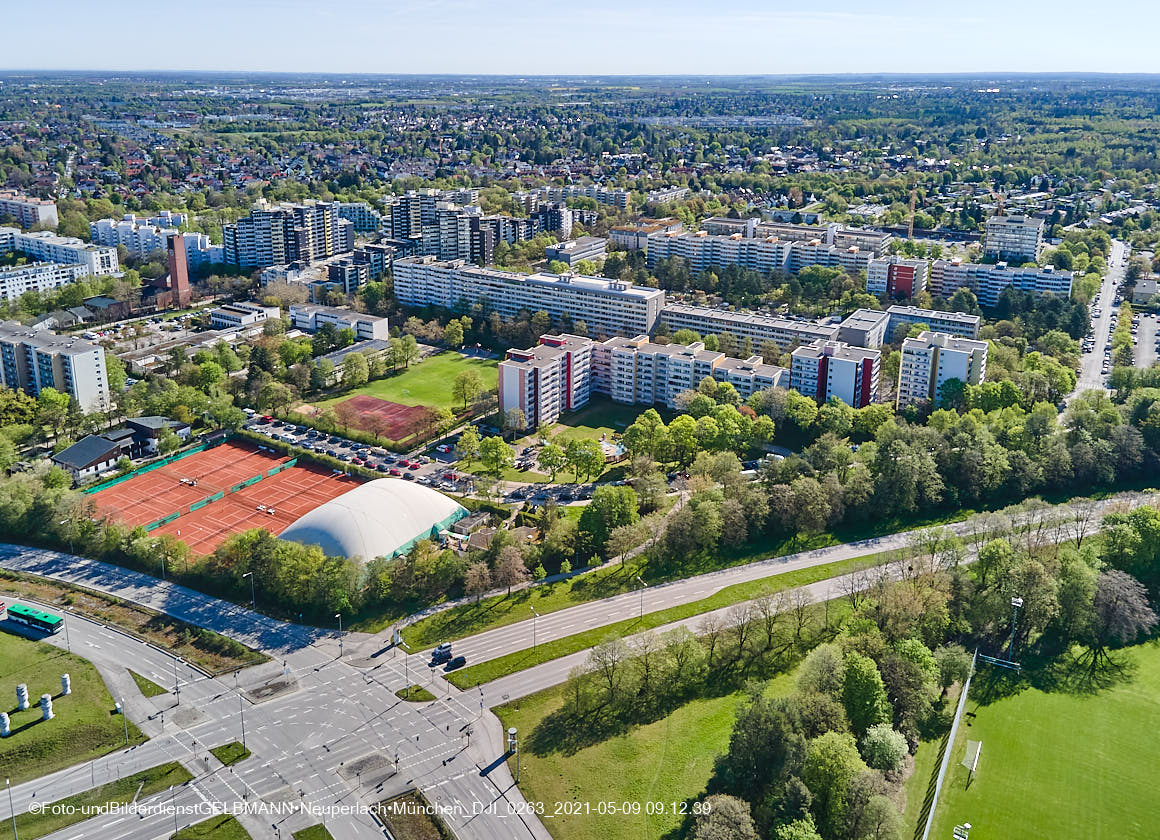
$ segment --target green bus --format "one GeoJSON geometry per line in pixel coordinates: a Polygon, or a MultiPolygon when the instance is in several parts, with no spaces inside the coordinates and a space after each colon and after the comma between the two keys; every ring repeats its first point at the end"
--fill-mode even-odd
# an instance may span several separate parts
{"type": "Polygon", "coordinates": [[[63,627],[63,619],[59,616],[20,604],[12,604],[7,610],[9,620],[46,633],[54,634],[60,632],[63,627]]]}

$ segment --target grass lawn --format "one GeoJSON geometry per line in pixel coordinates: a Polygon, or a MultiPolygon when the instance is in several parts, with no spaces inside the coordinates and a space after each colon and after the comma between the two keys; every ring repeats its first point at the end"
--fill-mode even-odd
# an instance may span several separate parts
{"type": "Polygon", "coordinates": [[[577,411],[567,414],[551,428],[551,438],[558,441],[589,438],[598,439],[603,435],[621,434],[649,406],[629,405],[615,402],[606,397],[592,397],[588,405],[577,411]]]}
{"type": "MultiPolygon", "coordinates": [[[[665,837],[680,826],[684,817],[674,812],[672,805],[702,794],[712,773],[715,757],[726,750],[737,710],[745,695],[741,691],[724,696],[691,701],[660,721],[635,728],[569,755],[559,752],[539,755],[526,748],[521,757],[521,790],[530,802],[543,802],[548,816],[555,813],[555,803],[590,803],[590,813],[556,815],[545,820],[556,840],[633,840],[665,837]],[[599,815],[595,809],[603,802],[661,802],[668,813],[652,815],[599,815]]],[[[526,745],[539,722],[562,705],[562,687],[558,686],[496,709],[505,727],[517,726],[526,745]]],[[[786,693],[792,686],[792,677],[784,674],[769,682],[769,692],[786,693]]]]}
{"type": "Polygon", "coordinates": [[[250,751],[239,742],[235,741],[217,747],[211,748],[210,752],[225,766],[230,766],[247,758],[251,755],[250,751]]]}
{"type": "Polygon", "coordinates": [[[292,836],[294,840],[335,840],[322,823],[296,832],[292,836]]]}
{"type": "Polygon", "coordinates": [[[435,696],[424,687],[417,685],[411,685],[405,688],[395,691],[396,696],[403,700],[407,700],[411,702],[428,702],[434,700],[435,696]]]}
{"type": "Polygon", "coordinates": [[[171,840],[251,840],[251,836],[233,816],[221,815],[195,824],[186,828],[171,836],[171,840]]]}
{"type": "Polygon", "coordinates": [[[646,613],[642,618],[628,619],[538,645],[534,654],[531,649],[518,651],[454,672],[448,679],[460,689],[470,688],[539,664],[593,647],[608,637],[624,637],[727,606],[787,589],[805,585],[879,564],[885,561],[886,554],[862,556],[785,573],[727,587],[709,597],[651,613],[646,613]]]}
{"type": "MultiPolygon", "coordinates": [[[[124,721],[113,713],[114,701],[95,667],[86,660],[49,645],[0,632],[0,696],[6,697],[4,709],[9,711],[13,735],[0,741],[0,777],[11,777],[13,784],[32,779],[125,747],[124,721]],[[16,684],[27,684],[31,706],[26,711],[12,711],[16,684]],[[42,722],[38,699],[46,693],[53,696],[55,719],[42,722]],[[70,674],[72,694],[60,697],[60,676],[65,673],[70,674]]],[[[128,725],[130,745],[146,740],[130,721],[128,725]]]]}
{"type": "Polygon", "coordinates": [[[966,710],[968,715],[959,733],[936,815],[933,837],[949,837],[955,824],[970,821],[972,840],[995,840],[1018,837],[1064,840],[1143,840],[1157,836],[1155,756],[1160,752],[1160,644],[1153,642],[1118,653],[1118,661],[1125,663],[1125,678],[1101,690],[1065,689],[1046,692],[1032,687],[984,706],[975,701],[986,688],[987,670],[977,675],[966,710]],[[960,765],[968,739],[983,742],[976,778],[967,791],[967,770],[960,765]]]}
{"type": "Polygon", "coordinates": [[[163,688],[154,682],[130,669],[129,672],[134,681],[144,696],[149,698],[168,693],[167,689],[163,688]]]}
{"type": "Polygon", "coordinates": [[[463,409],[462,403],[452,400],[452,389],[456,376],[464,370],[473,369],[479,371],[486,390],[495,390],[498,380],[498,361],[493,359],[467,358],[455,352],[447,351],[427,358],[396,375],[371,382],[362,387],[316,404],[319,407],[328,407],[357,395],[367,395],[409,406],[423,405],[435,408],[447,408],[457,413],[463,409]]]}
{"type": "MultiPolygon", "coordinates": [[[[53,813],[51,808],[37,814],[27,813],[18,814],[16,821],[19,837],[25,840],[42,837],[88,819],[84,811],[85,807],[101,806],[107,803],[129,803],[138,795],[138,787],[142,785],[139,798],[145,798],[170,787],[184,783],[193,777],[178,763],[171,762],[61,800],[52,804],[62,806],[61,810],[73,810],[73,813],[53,813]]],[[[12,836],[11,820],[6,819],[0,826],[0,840],[10,840],[12,836]]]]}

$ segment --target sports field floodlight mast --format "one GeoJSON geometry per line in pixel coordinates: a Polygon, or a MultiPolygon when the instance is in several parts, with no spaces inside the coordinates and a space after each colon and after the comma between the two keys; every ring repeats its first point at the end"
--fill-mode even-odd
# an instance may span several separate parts
{"type": "Polygon", "coordinates": [[[1007,658],[1010,662],[1012,658],[1014,641],[1016,636],[1017,624],[1019,609],[1023,606],[1024,602],[1021,597],[1016,596],[1011,598],[1011,603],[1013,610],[1013,617],[1011,634],[1007,654],[1007,658]]]}
{"type": "Polygon", "coordinates": [[[251,587],[251,608],[256,610],[256,597],[255,592],[254,573],[251,571],[243,574],[243,579],[248,578],[250,579],[251,587]]]}

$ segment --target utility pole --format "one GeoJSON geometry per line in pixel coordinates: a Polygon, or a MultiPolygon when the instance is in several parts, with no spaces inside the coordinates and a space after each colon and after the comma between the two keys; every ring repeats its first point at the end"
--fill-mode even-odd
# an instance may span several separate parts
{"type": "Polygon", "coordinates": [[[342,620],[341,613],[339,613],[334,616],[338,621],[338,627],[340,648],[339,657],[340,659],[343,655],[343,641],[342,620]]]}
{"type": "Polygon", "coordinates": [[[638,574],[635,579],[641,584],[640,595],[640,620],[643,620],[644,592],[645,588],[647,588],[647,585],[638,574]]]}
{"type": "Polygon", "coordinates": [[[1007,656],[1008,661],[1012,661],[1013,647],[1016,635],[1017,623],[1019,609],[1023,606],[1024,600],[1020,597],[1016,596],[1011,598],[1011,603],[1013,610],[1013,618],[1012,627],[1007,656]]]}
{"type": "Polygon", "coordinates": [[[123,698],[120,700],[121,708],[121,713],[123,720],[125,743],[127,747],[129,740],[127,726],[127,717],[125,704],[123,698]]]}
{"type": "Polygon", "coordinates": [[[239,704],[241,727],[241,734],[243,750],[247,749],[244,721],[244,700],[239,692],[239,704]]]}
{"type": "Polygon", "coordinates": [[[256,600],[254,578],[253,571],[243,574],[243,578],[250,578],[251,588],[251,608],[256,610],[256,600]]]}

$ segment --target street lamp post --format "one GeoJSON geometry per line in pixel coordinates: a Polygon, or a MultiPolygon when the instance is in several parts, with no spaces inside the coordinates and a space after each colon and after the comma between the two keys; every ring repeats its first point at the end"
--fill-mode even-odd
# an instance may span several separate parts
{"type": "Polygon", "coordinates": [[[8,791],[8,795],[10,806],[10,810],[12,825],[13,836],[14,840],[18,840],[17,826],[10,778],[6,778],[6,784],[8,791]]]}
{"type": "Polygon", "coordinates": [[[127,725],[127,714],[124,700],[123,697],[120,701],[124,732],[125,744],[128,745],[129,739],[127,725]]]}
{"type": "Polygon", "coordinates": [[[243,750],[246,750],[246,738],[244,722],[244,702],[241,694],[239,692],[239,705],[241,729],[241,735],[243,750]]]}
{"type": "Polygon", "coordinates": [[[533,614],[533,655],[535,655],[537,646],[536,641],[536,622],[539,616],[539,615],[535,608],[530,606],[530,608],[533,614]]]}
{"type": "MultiPolygon", "coordinates": [[[[66,642],[66,648],[71,654],[71,642],[69,632],[69,623],[67,620],[67,616],[62,616],[62,623],[64,627],[66,642]]],[[[71,612],[73,608],[69,606],[67,612],[71,612]]]]}
{"type": "Polygon", "coordinates": [[[636,579],[641,585],[640,592],[640,619],[643,620],[644,592],[648,585],[637,574],[636,579]]]}
{"type": "Polygon", "coordinates": [[[174,694],[178,705],[180,704],[180,689],[178,673],[178,665],[177,660],[175,657],[173,661],[175,688],[174,694]]]}
{"type": "Polygon", "coordinates": [[[243,578],[250,578],[251,588],[251,608],[256,610],[256,600],[254,578],[253,572],[251,571],[243,574],[243,578]]]}
{"type": "MultiPolygon", "coordinates": [[[[68,532],[68,536],[70,548],[70,554],[75,554],[74,546],[74,542],[73,535],[71,527],[68,532]]],[[[69,520],[62,520],[57,524],[64,525],[69,524],[69,520]]]]}
{"type": "Polygon", "coordinates": [[[341,658],[343,654],[343,641],[342,620],[341,613],[337,613],[335,617],[338,621],[338,625],[339,639],[340,647],[339,658],[341,658]]]}

